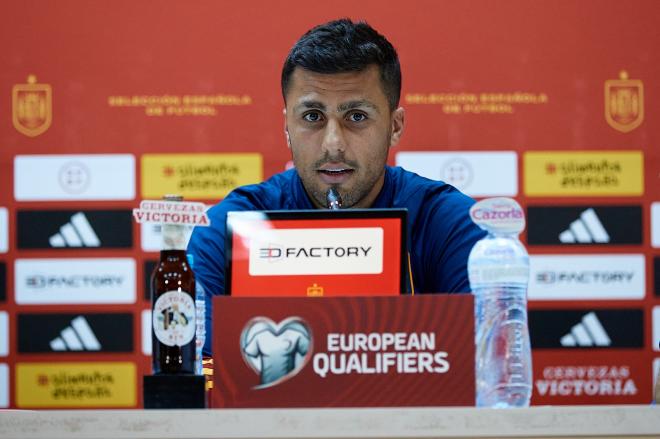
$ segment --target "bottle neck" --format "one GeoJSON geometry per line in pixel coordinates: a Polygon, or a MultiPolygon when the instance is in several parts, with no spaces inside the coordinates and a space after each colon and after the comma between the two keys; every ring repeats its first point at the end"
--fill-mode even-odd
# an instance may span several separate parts
{"type": "Polygon", "coordinates": [[[186,247],[186,226],[178,224],[162,224],[161,228],[162,234],[161,250],[166,251],[185,251],[186,247]]]}
{"type": "Polygon", "coordinates": [[[488,238],[502,238],[513,239],[517,240],[519,235],[518,233],[514,232],[492,231],[488,230],[488,238]]]}

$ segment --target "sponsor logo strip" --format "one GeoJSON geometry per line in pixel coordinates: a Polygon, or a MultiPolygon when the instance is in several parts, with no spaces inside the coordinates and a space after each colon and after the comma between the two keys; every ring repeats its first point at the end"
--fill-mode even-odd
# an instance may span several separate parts
{"type": "Polygon", "coordinates": [[[652,347],[654,351],[660,351],[660,306],[654,306],[652,312],[652,347]]]}
{"type": "Polygon", "coordinates": [[[135,364],[127,362],[81,362],[77,363],[16,363],[16,404],[18,408],[73,408],[134,407],[137,402],[137,372],[135,364]]]}
{"type": "Polygon", "coordinates": [[[45,304],[100,304],[135,303],[136,297],[135,262],[132,258],[70,258],[66,259],[16,259],[15,264],[15,285],[16,303],[22,305],[45,304]]]}
{"type": "Polygon", "coordinates": [[[651,397],[651,368],[648,360],[628,355],[623,351],[611,352],[613,351],[593,351],[579,355],[568,355],[564,352],[543,351],[534,353],[534,386],[532,403],[536,405],[543,404],[565,405],[570,404],[648,404],[651,397]]]}
{"type": "Polygon", "coordinates": [[[656,248],[660,248],[660,202],[655,202],[651,204],[651,240],[652,246],[656,248]]]}
{"type": "Polygon", "coordinates": [[[643,318],[643,309],[609,309],[605,310],[529,310],[529,324],[531,341],[533,349],[562,348],[644,348],[643,318]]]}
{"type": "Polygon", "coordinates": [[[4,207],[0,207],[0,253],[6,253],[8,250],[8,210],[4,207]]]}
{"type": "Polygon", "coordinates": [[[17,155],[14,160],[14,196],[17,201],[53,201],[76,200],[131,200],[135,198],[135,159],[133,155],[127,154],[93,155],[17,155]]]}
{"type": "Polygon", "coordinates": [[[569,244],[589,245],[610,244],[642,244],[642,206],[529,206],[527,210],[528,229],[527,240],[529,245],[546,245],[569,244]]]}
{"type": "Polygon", "coordinates": [[[131,248],[133,232],[131,212],[128,210],[53,211],[47,210],[26,210],[17,212],[17,245],[19,249],[79,248],[131,248]]]}
{"type": "Polygon", "coordinates": [[[6,271],[6,263],[4,262],[0,262],[0,302],[5,302],[6,300],[7,283],[6,278],[7,280],[6,271]]]}
{"type": "Polygon", "coordinates": [[[105,314],[18,314],[18,353],[79,352],[133,352],[133,315],[126,313],[109,313],[105,314]]]}
{"type": "Polygon", "coordinates": [[[9,317],[7,311],[0,311],[0,357],[6,357],[9,353],[9,317]]]}
{"type": "Polygon", "coordinates": [[[604,255],[600,254],[586,254],[584,255],[530,255],[530,277],[528,293],[529,300],[577,300],[592,299],[597,300],[622,299],[643,299],[645,295],[645,259],[643,254],[604,255]]]}
{"type": "Polygon", "coordinates": [[[653,260],[654,270],[654,286],[655,296],[660,296],[660,256],[655,256],[653,260]]]}
{"type": "Polygon", "coordinates": [[[517,153],[513,151],[475,152],[400,152],[396,154],[396,164],[420,175],[435,180],[440,180],[450,184],[467,194],[475,197],[498,196],[516,196],[518,192],[518,178],[517,153]]]}
{"type": "Polygon", "coordinates": [[[220,153],[216,154],[146,154],[141,157],[141,192],[142,198],[161,198],[164,194],[176,193],[189,200],[198,199],[213,199],[224,198],[230,191],[239,186],[261,182],[263,178],[263,160],[261,154],[255,153],[236,154],[232,153],[220,153]]]}
{"type": "Polygon", "coordinates": [[[333,274],[377,274],[383,271],[383,245],[384,233],[381,227],[365,227],[363,228],[332,228],[326,233],[317,229],[270,229],[252,239],[249,252],[249,271],[251,276],[278,275],[333,274]]]}
{"type": "Polygon", "coordinates": [[[563,152],[525,152],[523,157],[524,163],[524,186],[525,194],[529,196],[636,196],[644,195],[644,175],[642,151],[590,151],[572,152],[563,152]]]}
{"type": "Polygon", "coordinates": [[[9,368],[7,364],[0,363],[0,408],[5,408],[9,406],[9,368]]]}
{"type": "Polygon", "coordinates": [[[142,352],[144,355],[151,356],[152,354],[152,317],[151,310],[143,310],[141,314],[141,321],[142,343],[142,352]]]}

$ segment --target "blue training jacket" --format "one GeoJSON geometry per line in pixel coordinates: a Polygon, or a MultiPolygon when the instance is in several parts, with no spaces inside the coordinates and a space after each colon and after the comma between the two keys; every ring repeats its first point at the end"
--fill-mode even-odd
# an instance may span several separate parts
{"type": "MultiPolygon", "coordinates": [[[[469,253],[475,243],[486,234],[470,220],[469,209],[475,201],[447,183],[428,179],[398,167],[386,167],[383,187],[372,208],[406,208],[408,212],[408,243],[412,276],[415,293],[453,293],[470,291],[467,273],[467,261],[469,253]]],[[[188,253],[194,256],[194,270],[197,281],[201,283],[206,293],[206,327],[211,329],[211,296],[225,294],[225,232],[227,211],[267,210],[293,210],[314,208],[306,193],[295,168],[273,176],[263,183],[236,188],[221,202],[207,211],[212,226],[195,228],[188,246],[188,253]]],[[[211,330],[207,329],[204,352],[211,353],[211,330]]]]}

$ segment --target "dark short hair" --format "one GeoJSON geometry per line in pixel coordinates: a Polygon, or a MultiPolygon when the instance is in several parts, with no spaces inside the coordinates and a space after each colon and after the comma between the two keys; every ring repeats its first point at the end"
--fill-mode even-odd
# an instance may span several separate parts
{"type": "Polygon", "coordinates": [[[295,68],[299,67],[317,73],[329,74],[362,71],[372,64],[379,67],[382,86],[389,103],[391,111],[396,109],[399,103],[401,86],[401,73],[397,52],[389,41],[364,21],[353,22],[349,19],[339,19],[315,27],[305,33],[296,43],[290,51],[285,61],[282,71],[281,82],[282,91],[285,101],[291,77],[295,68]]]}

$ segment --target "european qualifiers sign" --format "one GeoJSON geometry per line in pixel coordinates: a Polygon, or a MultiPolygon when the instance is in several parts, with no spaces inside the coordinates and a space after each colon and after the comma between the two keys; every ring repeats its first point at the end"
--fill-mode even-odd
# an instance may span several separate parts
{"type": "Polygon", "coordinates": [[[78,249],[101,248],[132,248],[133,232],[131,210],[18,210],[17,215],[17,248],[22,249],[78,249]]]}
{"type": "Polygon", "coordinates": [[[644,345],[644,311],[640,309],[601,309],[597,310],[585,309],[555,309],[551,310],[529,310],[529,324],[532,349],[596,349],[623,348],[642,349],[644,345]]]}
{"type": "Polygon", "coordinates": [[[262,407],[394,407],[417,406],[473,406],[475,402],[473,303],[472,294],[452,295],[391,296],[385,297],[253,298],[218,296],[213,299],[213,333],[222,335],[213,338],[215,370],[213,392],[214,407],[235,408],[262,407]]]}
{"type": "Polygon", "coordinates": [[[98,352],[133,353],[133,315],[128,313],[90,313],[78,314],[64,313],[60,314],[30,313],[18,314],[18,353],[59,353],[82,352],[98,352]]]}
{"type": "Polygon", "coordinates": [[[527,234],[527,242],[531,245],[638,245],[643,244],[642,227],[642,207],[638,205],[620,206],[588,205],[574,206],[529,206],[527,210],[528,229],[527,234]]]}

